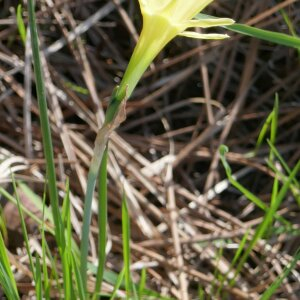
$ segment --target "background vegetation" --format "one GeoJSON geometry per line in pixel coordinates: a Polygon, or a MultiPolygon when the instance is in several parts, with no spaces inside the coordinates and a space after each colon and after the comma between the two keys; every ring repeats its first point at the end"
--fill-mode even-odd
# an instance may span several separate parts
{"type": "MultiPolygon", "coordinates": [[[[230,32],[231,38],[225,41],[199,41],[177,38],[168,45],[151,66],[126,107],[127,119],[111,137],[108,169],[108,224],[107,261],[103,276],[102,296],[154,299],[166,297],[186,299],[268,299],[299,299],[299,181],[300,153],[299,146],[300,84],[299,51],[296,40],[288,47],[230,32]]],[[[86,299],[77,259],[82,223],[83,202],[88,170],[95,137],[114,87],[119,83],[136,42],[141,25],[141,19],[136,1],[57,1],[37,1],[36,13],[41,51],[41,59],[51,132],[59,200],[63,208],[59,217],[49,208],[50,198],[45,191],[46,170],[36,89],[38,83],[31,68],[32,57],[27,8],[17,14],[17,1],[0,1],[0,145],[1,221],[0,258],[0,281],[3,293],[10,299],[35,296],[47,298],[86,299]],[[61,222],[61,228],[57,229],[55,242],[53,223],[61,222]]],[[[232,18],[241,23],[294,36],[299,34],[300,10],[299,1],[215,1],[204,13],[232,18]]],[[[90,240],[88,291],[93,292],[101,272],[97,270],[99,222],[103,222],[103,208],[97,211],[97,193],[94,200],[90,240]]]]}

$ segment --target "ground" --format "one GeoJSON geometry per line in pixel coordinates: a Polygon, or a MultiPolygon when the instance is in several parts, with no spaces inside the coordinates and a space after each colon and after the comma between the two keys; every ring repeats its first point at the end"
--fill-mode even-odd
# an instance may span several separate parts
{"type": "MultiPolygon", "coordinates": [[[[278,98],[279,107],[276,142],[275,146],[290,169],[294,168],[299,160],[300,73],[299,62],[300,52],[294,49],[250,38],[221,29],[216,30],[230,34],[230,38],[223,41],[198,41],[179,37],[172,41],[157,58],[146,73],[126,106],[126,119],[111,136],[109,161],[108,210],[109,232],[107,270],[119,273],[122,268],[121,203],[123,189],[126,194],[131,223],[132,276],[135,282],[139,281],[142,267],[147,269],[147,288],[177,299],[197,299],[205,296],[209,299],[257,299],[282,273],[292,260],[299,246],[299,181],[295,178],[267,229],[255,244],[251,244],[267,211],[263,209],[230,183],[220,159],[219,148],[223,143],[230,148],[226,158],[237,181],[269,208],[275,176],[283,184],[288,173],[276,154],[273,167],[267,164],[271,147],[267,144],[268,132],[257,152],[256,144],[261,131],[278,98]],[[251,250],[244,263],[238,265],[247,249],[251,250]],[[228,283],[237,271],[234,284],[228,283]],[[233,266],[235,255],[242,250],[233,266]]],[[[37,1],[37,16],[54,150],[60,189],[64,189],[66,178],[70,178],[73,233],[77,242],[80,236],[83,201],[88,169],[96,134],[114,87],[120,82],[141,29],[141,18],[136,1],[121,0],[103,1],[48,1],[37,1]]],[[[10,171],[37,195],[43,196],[45,176],[45,165],[35,88],[31,66],[30,45],[23,46],[16,22],[16,1],[0,1],[0,135],[1,155],[0,172],[1,186],[13,195],[10,171]]],[[[299,1],[215,1],[204,12],[216,16],[233,18],[238,22],[278,32],[299,34],[300,12],[299,1]]],[[[24,249],[19,218],[15,208],[2,194],[1,204],[8,231],[7,246],[11,254],[11,262],[17,271],[19,292],[27,296],[31,289],[27,255],[24,249]]],[[[299,299],[299,277],[300,265],[296,266],[277,290],[274,299],[299,299]]],[[[40,253],[40,236],[36,223],[27,218],[32,251],[40,253]]],[[[97,215],[96,210],[92,217],[90,261],[96,263],[96,251],[97,215]]],[[[39,214],[27,189],[19,187],[22,203],[35,214],[39,214]]],[[[106,280],[102,290],[110,292],[113,284],[106,280]]],[[[26,25],[28,16],[25,5],[23,16],[26,25]]],[[[49,235],[49,244],[56,244],[49,235]]]]}

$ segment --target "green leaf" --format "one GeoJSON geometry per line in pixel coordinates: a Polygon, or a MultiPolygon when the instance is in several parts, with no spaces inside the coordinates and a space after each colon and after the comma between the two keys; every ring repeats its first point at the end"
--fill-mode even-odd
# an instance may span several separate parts
{"type": "Polygon", "coordinates": [[[42,277],[41,268],[40,259],[38,255],[39,254],[36,254],[35,259],[36,259],[35,276],[35,281],[36,299],[38,300],[42,300],[43,298],[42,291],[43,293],[42,286],[42,277]]]}
{"type": "Polygon", "coordinates": [[[143,297],[146,284],[147,275],[146,270],[144,267],[141,272],[141,277],[140,282],[138,288],[138,295],[139,299],[142,299],[143,297]]]}
{"type": "MultiPolygon", "coordinates": [[[[16,197],[17,202],[17,206],[20,218],[21,223],[21,227],[23,236],[25,243],[27,254],[29,258],[29,262],[31,271],[33,275],[33,278],[35,282],[36,283],[38,279],[37,277],[36,270],[33,263],[33,259],[31,253],[30,248],[28,235],[24,218],[23,213],[21,206],[20,199],[18,194],[15,180],[13,174],[12,176],[12,181],[14,190],[16,197]]],[[[36,284],[35,286],[37,295],[38,295],[38,291],[37,289],[40,287],[36,284]]]]}
{"type": "Polygon", "coordinates": [[[53,147],[47,108],[46,94],[39,47],[38,36],[33,0],[28,0],[28,8],[29,24],[31,35],[31,42],[35,75],[37,96],[38,102],[42,134],[44,153],[46,160],[48,184],[49,184],[49,192],[55,228],[55,235],[57,243],[61,248],[64,248],[64,231],[59,207],[58,192],[56,182],[56,176],[54,160],[53,147]]]}
{"type": "MultiPolygon", "coordinates": [[[[225,28],[234,32],[242,34],[248,36],[256,38],[270,42],[281,45],[298,49],[300,46],[300,38],[282,33],[261,29],[247,25],[236,23],[232,25],[222,26],[225,28]]],[[[216,18],[216,17],[204,14],[199,14],[194,18],[199,19],[208,19],[216,18]]]]}
{"type": "Polygon", "coordinates": [[[299,248],[296,254],[295,254],[293,259],[290,263],[283,271],[277,279],[273,282],[269,288],[265,291],[260,299],[263,300],[267,300],[271,298],[274,294],[278,288],[284,280],[289,274],[296,266],[297,263],[300,259],[300,250],[299,248]]]}
{"type": "MultiPolygon", "coordinates": [[[[227,161],[225,156],[228,151],[228,147],[222,144],[219,148],[220,158],[224,168],[226,172],[227,177],[230,183],[246,197],[258,207],[263,210],[267,211],[270,209],[263,201],[242,185],[234,178],[232,174],[231,169],[227,161]]],[[[279,220],[281,222],[287,225],[291,224],[287,221],[281,216],[277,214],[275,214],[275,218],[279,220]]]]}
{"type": "Polygon", "coordinates": [[[72,266],[74,270],[75,274],[75,284],[77,288],[78,293],[78,297],[80,300],[84,300],[86,299],[85,294],[85,292],[81,276],[79,269],[79,267],[74,254],[72,251],[72,266]]]}
{"type": "Polygon", "coordinates": [[[52,224],[54,224],[52,213],[51,210],[45,205],[44,207],[42,198],[30,189],[28,185],[27,185],[22,182],[17,182],[18,186],[26,196],[27,198],[41,213],[44,212],[45,219],[49,221],[52,224]]]}
{"type": "Polygon", "coordinates": [[[277,44],[289,47],[296,48],[296,49],[300,47],[300,38],[282,33],[261,29],[246,25],[236,23],[236,24],[225,26],[224,27],[234,32],[236,32],[245,35],[263,40],[277,44]]]}
{"type": "Polygon", "coordinates": [[[19,298],[16,282],[13,274],[11,270],[10,263],[5,245],[1,232],[0,233],[0,286],[2,287],[5,294],[9,300],[18,300],[19,298]]]}
{"type": "Polygon", "coordinates": [[[101,164],[99,173],[98,188],[98,227],[99,231],[98,242],[98,268],[96,278],[95,292],[94,293],[93,299],[96,299],[96,295],[101,291],[101,287],[103,279],[104,272],[106,259],[106,251],[107,229],[107,171],[108,151],[107,147],[104,152],[101,164]]]}
{"type": "MultiPolygon", "coordinates": [[[[270,131],[270,140],[272,144],[275,144],[278,125],[279,104],[279,98],[277,93],[275,96],[275,101],[274,106],[272,111],[267,118],[263,125],[258,137],[255,149],[256,154],[258,150],[260,148],[267,133],[269,129],[270,131]]],[[[271,162],[274,158],[274,154],[273,151],[270,151],[269,159],[271,162]]]]}
{"type": "Polygon", "coordinates": [[[110,300],[114,300],[121,285],[122,284],[125,273],[125,268],[123,268],[121,272],[119,274],[117,278],[116,283],[113,290],[112,294],[110,298],[110,300]]]}
{"type": "Polygon", "coordinates": [[[126,299],[130,299],[131,289],[131,284],[130,263],[130,223],[127,205],[126,202],[126,196],[124,191],[123,195],[122,204],[122,231],[123,251],[123,255],[125,274],[126,299]]]}
{"type": "Polygon", "coordinates": [[[22,16],[22,6],[20,3],[17,7],[17,24],[18,30],[20,34],[21,39],[24,45],[25,45],[26,41],[26,30],[22,16]]]}
{"type": "Polygon", "coordinates": [[[46,247],[47,243],[45,233],[45,212],[46,202],[45,204],[46,198],[44,193],[43,201],[43,205],[42,222],[41,232],[42,248],[42,263],[43,275],[44,297],[46,300],[50,300],[50,287],[48,271],[47,262],[47,258],[46,247]]]}

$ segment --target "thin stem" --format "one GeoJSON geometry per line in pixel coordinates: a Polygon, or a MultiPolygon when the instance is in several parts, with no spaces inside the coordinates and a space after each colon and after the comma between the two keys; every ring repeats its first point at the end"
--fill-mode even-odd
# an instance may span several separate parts
{"type": "Polygon", "coordinates": [[[80,270],[82,281],[85,290],[86,292],[87,286],[87,263],[89,244],[89,239],[90,225],[92,213],[92,201],[99,170],[103,156],[106,151],[107,145],[110,129],[108,124],[105,124],[99,131],[95,143],[95,147],[92,160],[91,159],[90,169],[88,174],[87,189],[85,196],[84,207],[83,221],[82,234],[80,248],[80,270]]]}

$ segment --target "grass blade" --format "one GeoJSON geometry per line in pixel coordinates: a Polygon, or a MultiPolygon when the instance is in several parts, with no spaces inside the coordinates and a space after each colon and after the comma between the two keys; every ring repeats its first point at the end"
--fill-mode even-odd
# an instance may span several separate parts
{"type": "Polygon", "coordinates": [[[35,285],[36,295],[36,299],[41,300],[43,300],[42,279],[41,266],[40,261],[40,257],[39,259],[38,254],[36,254],[35,260],[36,258],[35,273],[35,285]]]}
{"type": "MultiPolygon", "coordinates": [[[[268,130],[270,129],[270,140],[272,144],[275,144],[276,140],[277,131],[278,125],[279,102],[279,98],[277,93],[276,93],[274,106],[272,112],[271,112],[263,125],[258,137],[255,149],[255,154],[261,146],[268,130]]],[[[271,162],[274,158],[274,154],[271,148],[269,159],[271,162]]]]}
{"type": "Polygon", "coordinates": [[[71,295],[72,293],[72,269],[70,264],[69,263],[69,259],[71,259],[71,257],[69,255],[68,251],[65,250],[61,258],[62,259],[63,273],[63,283],[64,299],[72,299],[71,295]]]}
{"type": "Polygon", "coordinates": [[[271,298],[274,294],[283,281],[295,267],[297,263],[300,259],[300,250],[299,248],[296,254],[295,254],[293,259],[289,265],[285,268],[283,272],[271,285],[263,294],[260,299],[263,300],[267,300],[271,298]]]}
{"type": "Polygon", "coordinates": [[[203,287],[199,285],[198,292],[198,299],[201,300],[205,300],[205,292],[203,287]]]}
{"type": "Polygon", "coordinates": [[[45,212],[46,202],[45,204],[46,197],[43,197],[43,204],[42,223],[41,233],[42,241],[42,262],[43,276],[44,288],[43,286],[44,292],[44,297],[46,300],[50,300],[50,286],[48,273],[47,262],[47,258],[46,245],[47,243],[45,235],[45,212]]]}
{"type": "Polygon", "coordinates": [[[107,229],[107,172],[108,152],[108,148],[106,148],[101,163],[99,175],[98,194],[99,201],[98,202],[98,224],[99,228],[98,245],[98,268],[96,277],[95,294],[93,299],[96,299],[96,295],[101,291],[101,288],[105,266],[106,258],[106,251],[107,229]]]}
{"type": "Polygon", "coordinates": [[[125,274],[125,278],[126,298],[128,299],[130,298],[131,290],[131,283],[130,262],[130,223],[127,205],[126,202],[126,196],[124,191],[122,201],[122,230],[123,250],[123,257],[125,274]]]}
{"type": "MultiPolygon", "coordinates": [[[[271,124],[270,135],[270,140],[272,144],[274,144],[276,143],[276,139],[278,126],[278,122],[279,106],[279,97],[277,93],[275,96],[275,101],[273,111],[273,116],[271,124]]],[[[272,161],[274,160],[274,154],[272,150],[271,149],[269,156],[269,160],[272,161]]]]}
{"type": "Polygon", "coordinates": [[[1,231],[0,234],[0,284],[2,287],[5,294],[9,300],[18,300],[19,298],[17,287],[15,279],[11,270],[9,259],[7,253],[6,247],[3,238],[1,231]]]}
{"type": "Polygon", "coordinates": [[[72,251],[72,266],[74,270],[75,276],[75,282],[77,289],[78,293],[78,297],[80,300],[84,300],[86,299],[85,295],[85,291],[82,280],[78,264],[77,263],[74,253],[72,251]]]}
{"type": "MultiPolygon", "coordinates": [[[[276,212],[279,208],[290,187],[293,180],[294,180],[300,169],[300,160],[298,162],[283,185],[278,193],[278,178],[276,177],[274,181],[271,200],[271,204],[270,208],[265,209],[266,213],[263,221],[256,230],[254,235],[250,242],[250,244],[247,248],[242,256],[236,269],[234,278],[231,280],[230,284],[233,285],[236,277],[239,273],[247,258],[259,239],[263,237],[263,236],[267,230],[269,225],[272,221],[274,216],[276,218],[276,212]]],[[[249,192],[239,184],[237,185],[235,181],[230,179],[232,177],[231,173],[231,169],[227,161],[226,162],[225,154],[228,150],[227,146],[222,145],[220,148],[220,152],[221,160],[225,169],[226,173],[231,183],[242,192],[244,191],[249,192]]],[[[245,196],[249,198],[248,194],[244,194],[245,196]]]]}
{"type": "Polygon", "coordinates": [[[259,134],[256,144],[255,149],[255,151],[256,153],[261,146],[268,131],[272,122],[274,114],[273,111],[272,111],[267,118],[262,127],[259,134]]]}
{"type": "MultiPolygon", "coordinates": [[[[225,275],[224,275],[220,281],[220,283],[218,291],[220,293],[222,290],[224,286],[224,282],[225,280],[233,269],[240,258],[247,242],[250,230],[248,229],[243,236],[243,237],[233,258],[230,264],[229,269],[225,275]]],[[[235,282],[235,278],[233,278],[233,283],[235,282]]]]}
{"type": "Polygon", "coordinates": [[[54,222],[55,226],[55,235],[57,243],[59,247],[64,248],[64,232],[62,226],[62,222],[59,208],[58,193],[56,183],[56,177],[52,141],[50,128],[48,116],[46,97],[43,75],[38,41],[38,37],[35,14],[33,0],[28,0],[28,5],[29,23],[31,35],[31,40],[33,59],[35,74],[37,96],[38,100],[40,117],[42,136],[43,142],[44,153],[46,160],[48,184],[49,184],[49,193],[53,215],[54,222]]]}
{"type": "MultiPolygon", "coordinates": [[[[290,173],[291,175],[291,170],[288,165],[283,158],[274,145],[269,141],[268,142],[269,146],[276,157],[289,177],[290,173]]],[[[300,206],[300,184],[296,177],[294,178],[292,183],[290,187],[291,187],[291,190],[299,206],[300,206]]],[[[268,165],[275,173],[277,175],[284,181],[286,180],[286,176],[277,170],[279,169],[270,161],[267,161],[268,165]]]]}
{"type": "Polygon", "coordinates": [[[144,267],[141,272],[141,277],[140,282],[138,288],[138,299],[142,299],[143,297],[146,284],[147,275],[146,270],[144,267]]]}
{"type": "Polygon", "coordinates": [[[53,285],[52,281],[53,283],[54,279],[56,284],[56,289],[57,289],[60,296],[59,299],[63,299],[63,290],[61,282],[59,276],[57,268],[57,257],[53,257],[47,244],[46,245],[46,250],[48,257],[50,260],[51,265],[50,282],[50,289],[53,285]]]}
{"type": "Polygon", "coordinates": [[[233,278],[230,282],[231,287],[234,284],[236,276],[239,274],[244,264],[248,258],[251,252],[260,238],[262,238],[264,234],[267,230],[269,225],[272,221],[273,217],[275,213],[279,207],[280,203],[278,201],[277,203],[278,184],[278,180],[275,178],[273,187],[271,203],[270,209],[267,211],[262,223],[258,227],[255,231],[254,235],[241,258],[238,264],[235,272],[235,276],[233,278]]]}
{"type": "MultiPolygon", "coordinates": [[[[29,210],[26,208],[21,204],[20,205],[21,207],[23,212],[27,215],[39,225],[42,225],[42,221],[34,214],[29,210]]],[[[0,195],[2,195],[10,202],[16,205],[17,205],[17,200],[12,196],[4,189],[1,186],[0,188],[0,195]]],[[[46,227],[47,231],[53,234],[54,234],[53,228],[47,225],[46,227]]]]}
{"type": "Polygon", "coordinates": [[[0,232],[2,233],[4,241],[7,242],[8,238],[8,234],[6,226],[5,218],[3,213],[3,209],[1,205],[0,206],[0,232]]]}
{"type": "Polygon", "coordinates": [[[17,24],[18,30],[20,34],[21,39],[24,45],[26,44],[26,30],[22,16],[22,6],[20,3],[17,7],[17,24]]]}
{"type": "MultiPolygon", "coordinates": [[[[17,204],[18,212],[20,217],[22,233],[25,243],[25,245],[27,253],[29,260],[30,268],[33,275],[33,279],[35,283],[36,283],[38,279],[36,276],[38,275],[35,273],[35,269],[32,256],[30,250],[28,235],[27,231],[23,214],[21,207],[20,200],[17,190],[15,180],[13,174],[12,175],[12,181],[15,195],[16,195],[17,204]]],[[[38,288],[37,284],[35,285],[36,289],[36,293],[38,294],[37,288],[38,288]]]]}
{"type": "Polygon", "coordinates": [[[118,276],[116,283],[114,287],[114,289],[110,298],[110,300],[114,300],[121,285],[122,284],[125,273],[125,266],[121,271],[119,275],[118,276]]]}
{"type": "MultiPolygon", "coordinates": [[[[259,198],[252,193],[238,182],[232,175],[231,167],[229,165],[226,159],[225,155],[228,151],[228,147],[224,145],[221,145],[219,149],[220,157],[222,163],[226,173],[228,179],[231,184],[238,190],[247,198],[256,205],[256,206],[264,211],[268,211],[269,207],[259,198]]],[[[279,220],[281,222],[289,226],[290,224],[289,222],[282,217],[277,214],[275,214],[275,218],[279,220]]]]}
{"type": "Polygon", "coordinates": [[[62,249],[62,263],[64,279],[63,284],[64,282],[64,299],[73,299],[74,297],[73,295],[74,293],[72,275],[72,229],[70,209],[69,185],[69,180],[66,181],[65,193],[62,210],[62,218],[63,226],[65,229],[65,248],[62,249]]]}

